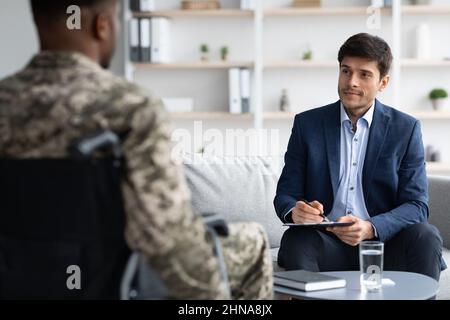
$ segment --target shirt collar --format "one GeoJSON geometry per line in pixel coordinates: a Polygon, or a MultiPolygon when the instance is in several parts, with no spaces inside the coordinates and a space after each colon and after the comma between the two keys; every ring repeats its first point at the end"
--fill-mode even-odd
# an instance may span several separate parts
{"type": "MultiPolygon", "coordinates": [[[[363,119],[367,122],[368,126],[369,129],[370,127],[373,119],[373,115],[375,106],[375,100],[372,105],[366,113],[365,113],[361,119],[363,119]]],[[[340,114],[341,124],[345,121],[347,120],[351,122],[345,110],[344,106],[341,101],[340,106],[340,114]]]]}

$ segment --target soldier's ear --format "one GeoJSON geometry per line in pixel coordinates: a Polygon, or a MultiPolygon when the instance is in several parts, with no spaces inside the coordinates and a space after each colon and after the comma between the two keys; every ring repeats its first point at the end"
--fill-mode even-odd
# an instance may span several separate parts
{"type": "Polygon", "coordinates": [[[108,40],[112,31],[111,30],[108,16],[106,14],[100,13],[94,16],[93,22],[94,36],[99,40],[104,41],[108,40]]]}

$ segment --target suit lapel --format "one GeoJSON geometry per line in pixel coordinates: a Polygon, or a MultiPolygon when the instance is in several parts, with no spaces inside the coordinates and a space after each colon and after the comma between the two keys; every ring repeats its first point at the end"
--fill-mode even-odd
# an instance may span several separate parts
{"type": "Polygon", "coordinates": [[[385,112],[383,105],[377,100],[375,102],[375,108],[372,123],[370,130],[367,148],[365,158],[363,170],[363,189],[364,197],[367,207],[368,196],[369,192],[369,188],[377,162],[384,144],[388,131],[390,118],[385,112]]]}
{"type": "Polygon", "coordinates": [[[327,112],[323,118],[324,123],[326,143],[328,164],[328,168],[330,173],[333,195],[335,196],[337,192],[339,181],[340,159],[340,101],[339,101],[331,106],[331,112],[327,112]]]}

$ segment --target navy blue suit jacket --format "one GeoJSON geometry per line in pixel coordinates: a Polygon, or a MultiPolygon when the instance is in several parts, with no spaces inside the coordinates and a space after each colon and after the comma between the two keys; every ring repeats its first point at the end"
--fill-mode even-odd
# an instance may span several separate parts
{"type": "MultiPolygon", "coordinates": [[[[385,105],[376,100],[364,164],[362,181],[365,204],[372,223],[376,228],[380,240],[384,242],[390,239],[403,229],[413,224],[426,221],[428,217],[428,189],[420,122],[412,117],[385,105]]],[[[299,199],[318,200],[324,205],[325,215],[330,213],[338,187],[340,164],[340,101],[333,104],[307,111],[296,115],[285,158],[285,165],[279,180],[274,204],[277,213],[282,221],[286,212],[293,208],[299,199]]]]}

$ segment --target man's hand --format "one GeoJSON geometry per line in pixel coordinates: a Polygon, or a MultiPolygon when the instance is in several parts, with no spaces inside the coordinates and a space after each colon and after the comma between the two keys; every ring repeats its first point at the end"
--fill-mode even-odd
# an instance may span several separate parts
{"type": "Polygon", "coordinates": [[[320,214],[323,212],[323,206],[320,202],[316,201],[310,202],[310,205],[309,205],[302,201],[298,201],[295,207],[292,212],[292,218],[293,222],[297,224],[312,223],[319,223],[323,221],[323,219],[320,214]]]}
{"type": "Polygon", "coordinates": [[[333,233],[342,241],[347,244],[352,246],[356,246],[364,240],[374,238],[374,232],[372,224],[368,221],[366,221],[351,215],[338,218],[337,222],[354,222],[354,224],[350,226],[344,227],[330,227],[326,230],[333,233]]]}

